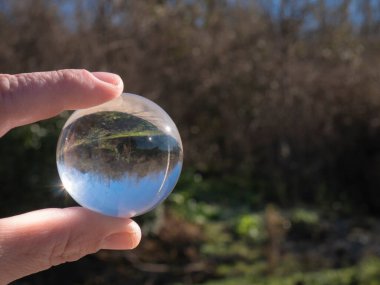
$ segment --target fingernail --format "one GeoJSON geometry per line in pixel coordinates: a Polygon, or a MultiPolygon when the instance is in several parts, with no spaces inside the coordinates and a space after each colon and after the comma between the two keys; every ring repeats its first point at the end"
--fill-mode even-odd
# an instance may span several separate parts
{"type": "Polygon", "coordinates": [[[114,86],[119,86],[122,82],[122,80],[120,76],[116,74],[105,72],[92,72],[92,75],[96,77],[98,79],[109,84],[116,85],[114,86]]]}
{"type": "Polygon", "coordinates": [[[141,232],[139,227],[135,222],[131,222],[125,230],[126,231],[115,233],[110,235],[103,239],[102,246],[103,249],[122,250],[135,248],[138,244],[140,240],[141,236],[141,232]]]}

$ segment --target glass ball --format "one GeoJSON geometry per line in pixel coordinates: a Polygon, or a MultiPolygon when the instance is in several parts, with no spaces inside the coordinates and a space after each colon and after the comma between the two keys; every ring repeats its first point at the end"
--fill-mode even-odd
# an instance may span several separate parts
{"type": "Polygon", "coordinates": [[[75,111],[66,122],[59,137],[57,148],[57,164],[59,175],[64,187],[73,199],[82,206],[94,211],[107,215],[121,217],[129,217],[140,215],[153,209],[168,196],[173,189],[180,175],[183,159],[183,149],[181,139],[177,127],[165,111],[152,101],[137,95],[124,93],[116,99],[95,107],[75,111]]]}

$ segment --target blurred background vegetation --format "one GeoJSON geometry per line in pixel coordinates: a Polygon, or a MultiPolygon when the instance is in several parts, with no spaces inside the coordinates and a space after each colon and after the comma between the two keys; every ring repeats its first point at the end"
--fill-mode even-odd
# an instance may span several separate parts
{"type": "MultiPolygon", "coordinates": [[[[120,74],[125,81],[125,91],[142,95],[160,104],[176,122],[182,136],[185,152],[185,165],[179,184],[167,201],[153,212],[138,218],[145,233],[140,247],[130,252],[103,251],[74,263],[63,265],[18,281],[13,284],[210,284],[220,285],[235,284],[336,285],[380,284],[380,2],[371,0],[162,0],[140,1],[114,0],[28,0],[20,1],[0,0],[0,73],[16,73],[71,68],[108,71],[120,74]]],[[[0,213],[2,217],[44,207],[63,207],[75,204],[61,192],[55,164],[55,148],[59,132],[70,112],[65,112],[57,118],[12,130],[0,139],[0,213]]]]}

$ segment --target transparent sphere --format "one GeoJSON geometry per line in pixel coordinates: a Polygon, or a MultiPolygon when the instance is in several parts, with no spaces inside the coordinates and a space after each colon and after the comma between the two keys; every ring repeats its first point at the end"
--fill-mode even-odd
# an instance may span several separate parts
{"type": "Polygon", "coordinates": [[[86,208],[111,216],[130,217],[142,214],[154,208],[168,196],[177,182],[182,168],[183,154],[182,142],[178,131],[174,123],[164,110],[151,101],[140,96],[124,93],[118,98],[101,105],[87,109],[79,110],[74,112],[63,127],[57,146],[57,161],[58,171],[64,187],[74,200],[86,208]]]}

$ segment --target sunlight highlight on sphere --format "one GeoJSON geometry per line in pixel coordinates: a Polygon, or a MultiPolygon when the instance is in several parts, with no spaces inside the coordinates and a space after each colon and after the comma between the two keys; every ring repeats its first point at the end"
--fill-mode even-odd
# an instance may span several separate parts
{"type": "Polygon", "coordinates": [[[182,168],[183,154],[182,142],[178,131],[174,123],[164,110],[150,100],[136,95],[124,93],[118,98],[104,104],[92,108],[75,111],[63,127],[57,146],[57,163],[59,175],[66,190],[76,202],[85,207],[97,212],[112,216],[123,217],[130,217],[142,214],[154,208],[170,194],[178,180],[182,168]]]}

